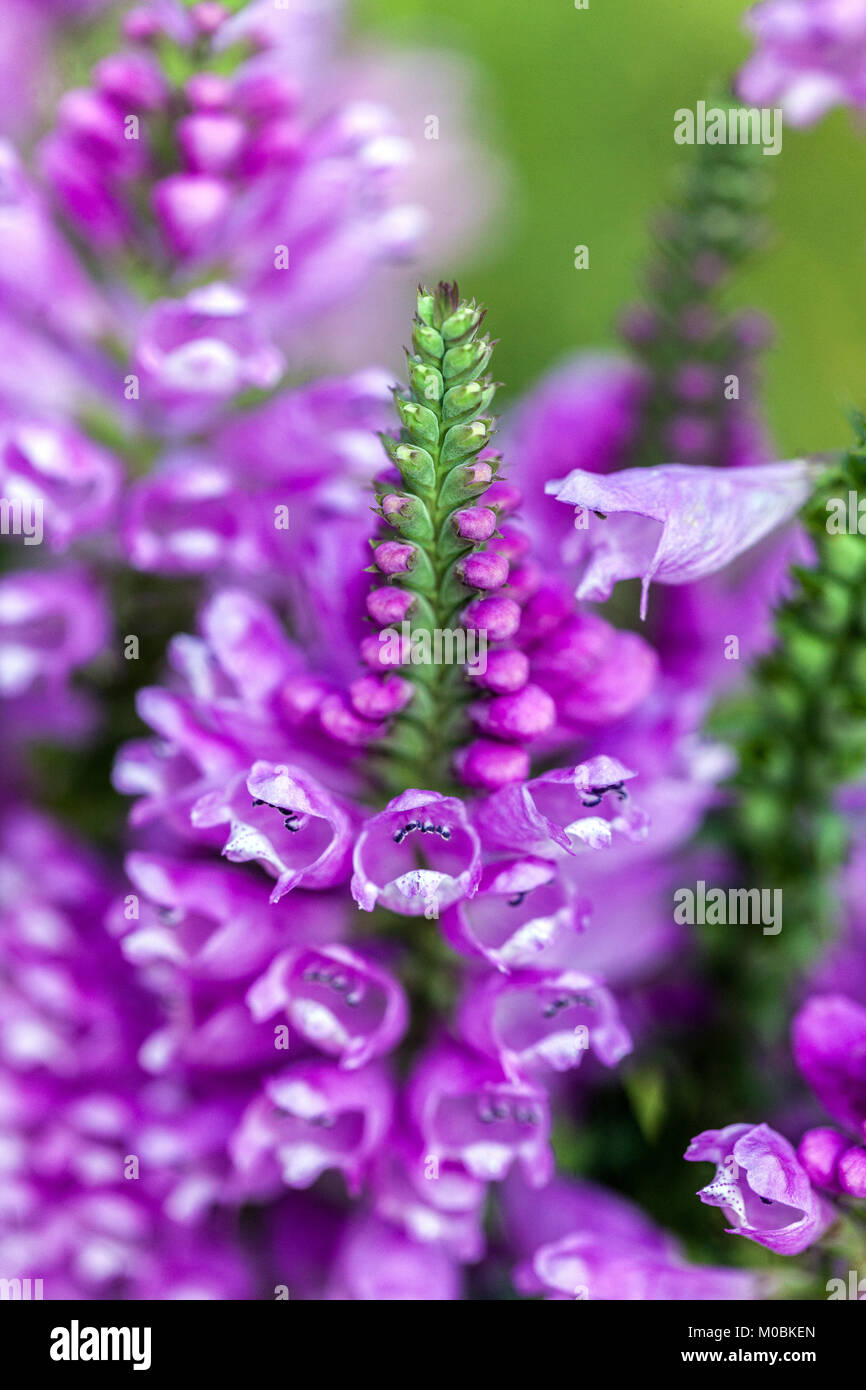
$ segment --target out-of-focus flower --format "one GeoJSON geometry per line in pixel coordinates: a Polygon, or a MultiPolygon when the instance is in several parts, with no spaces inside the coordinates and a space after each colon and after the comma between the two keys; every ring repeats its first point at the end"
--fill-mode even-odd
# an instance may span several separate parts
{"type": "Polygon", "coordinates": [[[79,566],[11,572],[0,579],[0,699],[4,701],[7,738],[13,731],[29,737],[50,732],[61,737],[80,738],[92,724],[94,710],[86,695],[71,685],[73,675],[102,651],[108,640],[110,619],[104,593],[79,566]]]}
{"type": "Polygon", "coordinates": [[[796,1064],[810,1086],[832,1117],[866,1137],[866,1009],[842,995],[817,995],[810,998],[796,1016],[793,1026],[793,1048],[796,1064]]]}
{"type": "Polygon", "coordinates": [[[685,1155],[688,1161],[715,1163],[716,1175],[698,1194],[705,1204],[722,1208],[730,1225],[729,1232],[740,1234],[783,1255],[798,1254],[819,1239],[835,1218],[834,1210],[813,1188],[790,1143],[767,1125],[732,1124],[723,1129],[706,1131],[693,1139],[685,1155]]]}
{"type": "Polygon", "coordinates": [[[416,1242],[396,1228],[368,1213],[352,1218],[336,1251],[331,1274],[323,1295],[324,1300],[383,1301],[452,1301],[460,1298],[459,1268],[443,1249],[428,1242],[416,1242]]]}
{"type": "Polygon", "coordinates": [[[247,1000],[254,1018],[262,1020],[283,1012],[290,1025],[313,1045],[338,1058],[341,1065],[351,1070],[390,1050],[398,1043],[406,1029],[408,1012],[405,994],[393,978],[373,961],[345,946],[339,944],[319,947],[300,947],[276,956],[268,970],[250,989],[247,1000]]]}
{"type": "Polygon", "coordinates": [[[278,1187],[280,1181],[292,1187],[307,1188],[329,1168],[342,1172],[351,1192],[358,1192],[365,1173],[389,1129],[393,1111],[393,1089],[385,1073],[375,1064],[348,1072],[325,1063],[300,1063],[267,1079],[262,1095],[252,1102],[231,1142],[232,1157],[240,1170],[254,1178],[270,1174],[278,1187]]]}
{"type": "Polygon", "coordinates": [[[722,568],[796,513],[810,494],[813,470],[802,461],[726,470],[672,464],[650,469],[631,469],[604,477],[576,471],[566,479],[547,483],[547,489],[558,501],[582,508],[589,521],[585,534],[586,559],[577,591],[578,598],[599,600],[609,597],[616,581],[637,577],[642,579],[641,617],[645,616],[650,582],[681,584],[700,579],[722,568]]]}
{"type": "Polygon", "coordinates": [[[737,90],[741,100],[760,107],[779,105],[792,126],[811,126],[837,104],[866,108],[866,9],[860,0],[765,0],[748,11],[744,24],[756,42],[756,50],[741,69],[737,79],[737,90]]]}
{"type": "Polygon", "coordinates": [[[506,1231],[512,1248],[521,1258],[513,1277],[520,1292],[543,1295],[549,1300],[599,1300],[622,1301],[742,1300],[759,1298],[766,1289],[761,1280],[748,1272],[697,1266],[686,1262],[673,1239],[653,1224],[638,1207],[596,1185],[557,1178],[539,1193],[530,1189],[516,1175],[508,1179],[502,1190],[506,1231]]]}
{"type": "Polygon", "coordinates": [[[15,419],[0,425],[0,493],[11,509],[20,505],[24,522],[31,515],[39,518],[39,533],[35,540],[41,541],[43,532],[52,550],[63,551],[78,537],[101,529],[113,514],[120,484],[120,466],[112,456],[72,428],[44,423],[37,420],[15,419]]]}
{"type": "Polygon", "coordinates": [[[410,1079],[407,1097],[409,1112],[429,1154],[442,1160],[460,1162],[471,1176],[482,1181],[500,1181],[515,1162],[519,1162],[529,1181],[541,1187],[552,1173],[552,1156],[549,1148],[550,1106],[546,1092],[532,1083],[511,1081],[499,1066],[453,1043],[439,1043],[419,1060],[410,1079]]]}
{"type": "Polygon", "coordinates": [[[161,412],[178,410],[190,428],[203,408],[205,420],[214,402],[223,402],[252,387],[264,391],[276,385],[282,370],[282,354],[264,339],[253,319],[245,297],[229,285],[213,282],[189,292],[182,300],[164,300],[153,304],[142,322],[136,346],[136,358],[145,408],[154,407],[161,412]]]}

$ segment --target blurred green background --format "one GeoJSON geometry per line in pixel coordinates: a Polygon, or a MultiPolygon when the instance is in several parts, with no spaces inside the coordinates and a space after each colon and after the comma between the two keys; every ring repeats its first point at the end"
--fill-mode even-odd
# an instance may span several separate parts
{"type": "MultiPolygon", "coordinates": [[[[614,346],[616,315],[638,292],[651,214],[665,200],[675,166],[691,152],[673,142],[673,111],[694,104],[727,79],[751,49],[740,19],[749,7],[741,0],[589,0],[588,10],[575,10],[573,0],[357,0],[355,25],[367,38],[456,49],[476,61],[482,77],[477,130],[505,155],[513,178],[501,215],[502,234],[488,250],[476,248],[466,264],[424,266],[429,277],[458,276],[467,290],[489,303],[492,332],[500,337],[496,371],[507,387],[506,401],[569,351],[614,346]],[[573,247],[580,242],[590,246],[590,269],[573,269],[573,247]]],[[[760,308],[773,318],[778,337],[765,362],[767,409],[780,456],[842,447],[848,441],[847,409],[866,405],[866,127],[859,129],[848,112],[834,112],[813,130],[785,130],[781,155],[766,158],[773,180],[773,240],[738,280],[736,301],[760,308]]]]}

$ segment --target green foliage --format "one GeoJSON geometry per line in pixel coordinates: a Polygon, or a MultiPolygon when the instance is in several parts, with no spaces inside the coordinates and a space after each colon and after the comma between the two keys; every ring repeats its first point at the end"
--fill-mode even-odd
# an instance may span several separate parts
{"type": "Polygon", "coordinates": [[[770,1035],[783,1025],[788,1004],[787,985],[812,962],[834,932],[838,913],[838,875],[847,854],[848,832],[835,804],[840,786],[862,777],[866,763],[866,538],[827,529],[833,500],[866,495],[866,426],[859,416],[855,447],[823,474],[803,518],[815,551],[814,566],[793,568],[793,591],[776,614],[777,643],[756,665],[750,700],[739,703],[738,726],[732,731],[740,765],[730,787],[732,802],[723,824],[724,835],[736,854],[741,882],[782,889],[784,920],[780,937],[755,935],[744,955],[744,999],[770,1035]]]}

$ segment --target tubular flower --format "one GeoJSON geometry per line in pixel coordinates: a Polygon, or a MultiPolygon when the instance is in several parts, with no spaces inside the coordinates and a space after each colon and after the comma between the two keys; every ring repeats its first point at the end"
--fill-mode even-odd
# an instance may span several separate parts
{"type": "Polygon", "coordinates": [[[593,1184],[556,1178],[540,1192],[531,1189],[515,1173],[505,1184],[504,1217],[510,1244],[521,1260],[513,1274],[515,1286],[524,1293],[541,1294],[548,1300],[678,1301],[685,1300],[750,1300],[768,1294],[769,1284],[749,1272],[697,1266],[686,1262],[672,1237],[654,1225],[638,1207],[593,1184]]]}
{"type": "Polygon", "coordinates": [[[835,1214],[830,1206],[813,1188],[790,1143],[767,1125],[733,1124],[721,1130],[706,1131],[693,1139],[685,1157],[689,1160],[716,1163],[716,1176],[698,1194],[704,1204],[721,1207],[731,1224],[729,1229],[784,1255],[798,1254],[818,1239],[833,1221],[835,1214]]]}

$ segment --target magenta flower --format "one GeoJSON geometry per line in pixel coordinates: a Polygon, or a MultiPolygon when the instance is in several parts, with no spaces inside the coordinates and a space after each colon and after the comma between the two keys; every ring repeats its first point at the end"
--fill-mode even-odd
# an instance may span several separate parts
{"type": "Polygon", "coordinates": [[[80,536],[101,529],[112,515],[119,491],[120,471],[117,460],[75,430],[18,418],[0,424],[0,494],[13,505],[22,505],[26,538],[28,517],[34,506],[39,508],[39,534],[29,540],[42,541],[42,527],[52,550],[61,551],[80,536]]]}
{"type": "Polygon", "coordinates": [[[767,1125],[732,1124],[721,1130],[705,1131],[693,1139],[685,1155],[687,1161],[710,1162],[716,1165],[716,1176],[698,1194],[705,1204],[722,1208],[730,1225],[728,1229],[784,1255],[798,1254],[819,1239],[835,1218],[832,1208],[813,1188],[790,1143],[767,1125]]]}
{"type": "Polygon", "coordinates": [[[748,12],[744,24],[756,41],[756,50],[746,62],[737,78],[737,92],[743,101],[758,106],[781,106],[786,120],[796,127],[812,125],[830,109],[840,104],[862,109],[866,104],[866,12],[858,0],[840,4],[838,0],[764,0],[748,12]]]}
{"type": "Polygon", "coordinates": [[[792,1030],[794,1058],[801,1073],[831,1116],[866,1139],[866,1008],[839,994],[811,996],[795,1017],[792,1030]]]}
{"type": "Polygon", "coordinates": [[[369,912],[379,903],[401,914],[434,916],[459,899],[473,894],[481,875],[480,843],[460,800],[433,792],[410,790],[391,800],[383,811],[367,820],[355,843],[352,893],[359,906],[369,912]],[[423,865],[418,865],[418,852],[423,853],[423,865]]]}
{"type": "Polygon", "coordinates": [[[392,1088],[385,1074],[376,1064],[348,1072],[325,1063],[300,1063],[267,1079],[263,1092],[246,1111],[231,1144],[232,1157],[241,1172],[256,1180],[269,1174],[291,1187],[308,1188],[324,1172],[333,1168],[343,1173],[350,1191],[358,1193],[364,1173],[390,1127],[393,1105],[392,1088]]]}
{"type": "Polygon", "coordinates": [[[469,1174],[460,1162],[442,1160],[426,1153],[418,1137],[400,1130],[391,1133],[374,1166],[371,1176],[371,1187],[375,1209],[379,1214],[419,1243],[439,1246],[460,1262],[472,1263],[482,1258],[484,1251],[483,1214],[486,1185],[469,1174]]]}
{"type": "Polygon", "coordinates": [[[531,970],[549,970],[577,947],[576,938],[586,925],[586,904],[577,898],[551,861],[528,856],[520,859],[498,860],[485,867],[477,892],[448,909],[442,918],[442,931],[454,949],[472,956],[482,956],[500,971],[531,970]]]}
{"type": "Polygon", "coordinates": [[[207,793],[192,806],[191,819],[195,827],[208,828],[229,822],[229,835],[221,851],[232,862],[258,861],[277,879],[270,899],[273,904],[297,885],[318,889],[330,887],[348,877],[352,838],[352,820],[349,808],[329,794],[325,788],[299,768],[261,761],[254,763],[246,778],[232,779],[224,789],[207,793]]]}
{"type": "Polygon", "coordinates": [[[299,947],[274,957],[266,973],[251,986],[246,1000],[256,1021],[284,1014],[291,1027],[314,1046],[338,1058],[340,1066],[352,1070],[391,1050],[400,1040],[407,1026],[408,1006],[403,990],[385,970],[357,951],[339,944],[319,947],[299,947]]]}
{"type": "Polygon", "coordinates": [[[136,904],[138,915],[131,918],[124,914],[124,904],[118,903],[110,926],[120,938],[125,957],[134,965],[153,967],[155,972],[209,980],[242,980],[268,965],[278,951],[285,948],[287,938],[328,940],[339,930],[340,914],[330,910],[328,898],[307,898],[289,923],[269,909],[256,882],[218,864],[138,851],[126,857],[125,866],[129,879],[146,901],[136,904]]]}
{"type": "Polygon", "coordinates": [[[756,1276],[745,1271],[697,1266],[637,1248],[627,1242],[618,1243],[605,1236],[580,1232],[539,1248],[528,1266],[516,1275],[517,1287],[526,1292],[543,1291],[548,1299],[576,1299],[622,1301],[743,1301],[758,1298],[761,1290],[756,1276]]]}
{"type": "Polygon", "coordinates": [[[549,1300],[657,1301],[755,1299],[767,1291],[766,1284],[748,1272],[687,1265],[672,1237],[657,1227],[638,1207],[596,1185],[556,1177],[540,1192],[530,1188],[515,1173],[503,1186],[505,1227],[510,1246],[521,1259],[513,1275],[516,1288],[528,1294],[542,1294],[549,1300]]]}
{"type": "Polygon", "coordinates": [[[158,301],[144,317],[136,343],[136,358],[144,401],[165,410],[182,409],[187,423],[192,424],[200,411],[206,420],[209,409],[249,388],[268,390],[278,383],[283,366],[281,353],[261,335],[244,296],[228,285],[214,282],[189,292],[183,299],[158,301]]]}
{"type": "Polygon", "coordinates": [[[73,675],[102,652],[109,638],[109,614],[103,591],[78,565],[60,568],[11,572],[0,578],[0,698],[4,703],[7,736],[15,732],[29,738],[48,734],[77,741],[87,733],[93,721],[93,707],[86,695],[71,685],[73,675]]]}
{"type": "Polygon", "coordinates": [[[597,979],[572,969],[551,976],[525,972],[505,976],[493,974],[470,987],[458,1014],[461,1037],[480,1052],[498,1061],[508,1076],[516,1080],[536,1076],[548,1069],[559,1072],[578,1067],[589,1049],[608,1067],[615,1066],[632,1048],[631,1039],[620,1018],[614,997],[597,979]]]}
{"type": "Polygon", "coordinates": [[[582,509],[588,520],[585,536],[586,553],[577,593],[581,599],[606,600],[618,580],[640,577],[642,581],[641,617],[645,617],[650,582],[683,585],[718,571],[796,513],[811,491],[811,469],[805,462],[797,461],[726,470],[669,463],[652,469],[632,469],[602,477],[576,470],[563,480],[548,483],[546,490],[558,500],[582,509]]]}
{"type": "Polygon", "coordinates": [[[324,1301],[452,1301],[460,1298],[459,1268],[443,1249],[435,1245],[413,1241],[393,1226],[370,1214],[355,1217],[350,1223],[336,1252],[330,1278],[323,1295],[324,1301]]]}
{"type": "Polygon", "coordinates": [[[548,1096],[532,1083],[511,1081],[499,1066],[450,1042],[435,1046],[419,1060],[410,1080],[407,1101],[411,1118],[421,1136],[426,1152],[442,1161],[460,1162],[471,1176],[481,1181],[500,1181],[517,1161],[532,1184],[542,1186],[551,1176],[552,1160],[548,1142],[550,1121],[548,1096]]]}
{"type": "Polygon", "coordinates": [[[479,803],[476,819],[485,844],[500,849],[543,855],[555,848],[570,854],[610,845],[614,830],[638,839],[646,831],[642,815],[631,807],[625,785],[635,774],[615,759],[600,756],[576,767],[553,770],[519,785],[503,788],[479,803]]]}
{"type": "Polygon", "coordinates": [[[624,358],[588,354],[574,358],[544,377],[518,406],[507,427],[508,454],[519,461],[523,495],[522,512],[536,542],[548,543],[554,537],[559,561],[566,566],[574,557],[579,538],[568,510],[558,508],[553,498],[545,495],[545,484],[552,475],[563,477],[576,469],[605,474],[623,466],[623,454],[639,428],[641,405],[647,388],[640,369],[624,358]]]}

